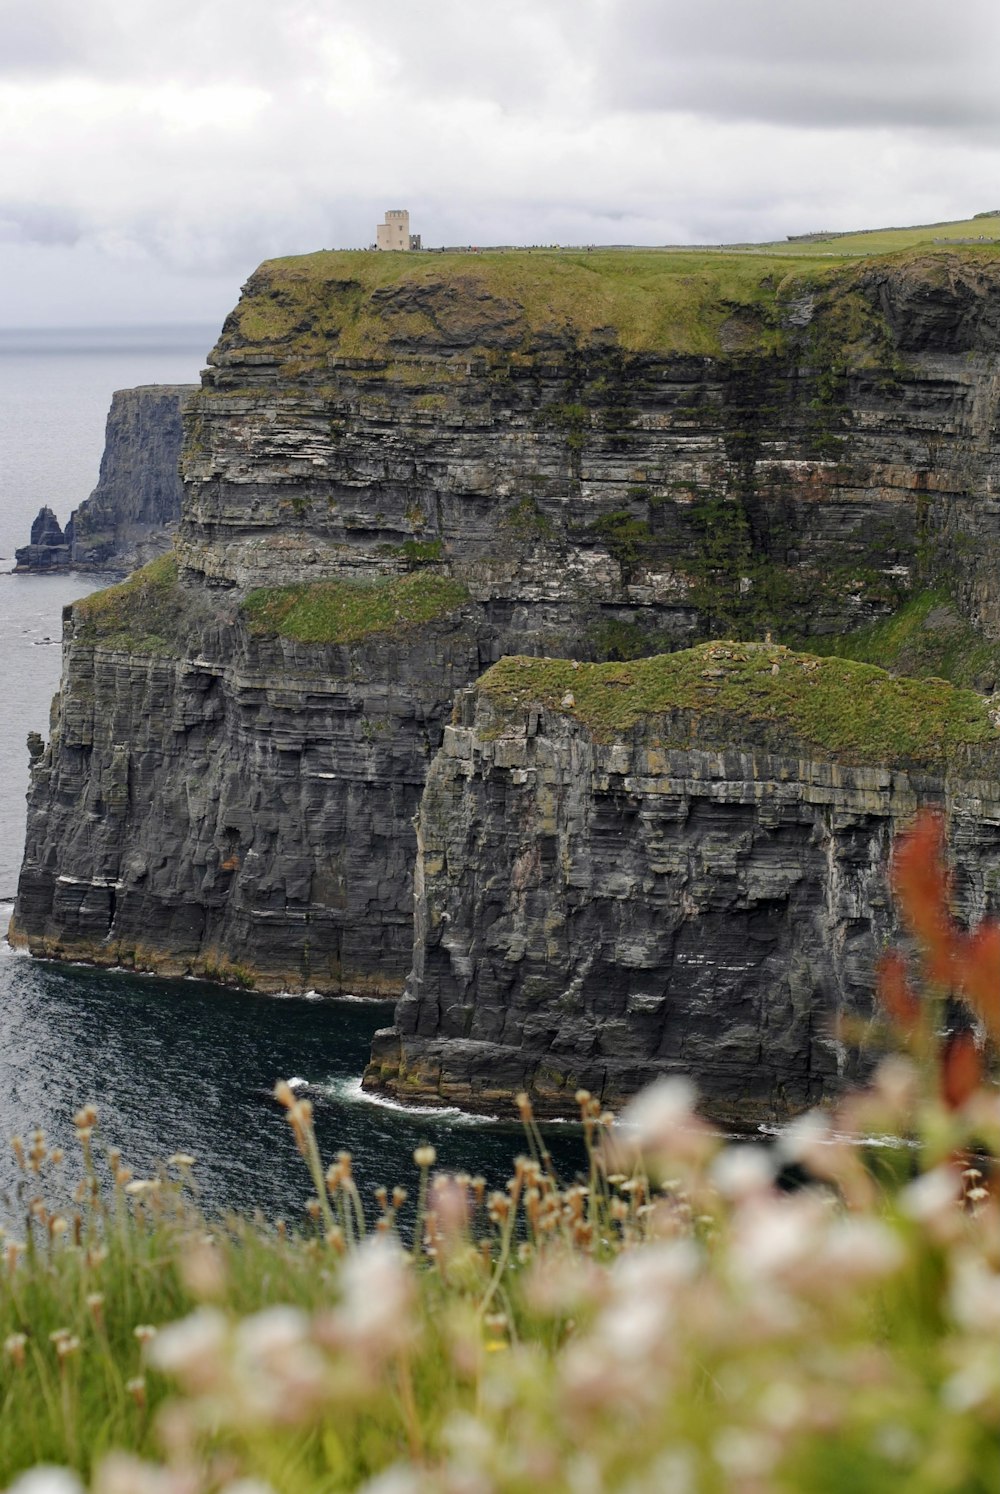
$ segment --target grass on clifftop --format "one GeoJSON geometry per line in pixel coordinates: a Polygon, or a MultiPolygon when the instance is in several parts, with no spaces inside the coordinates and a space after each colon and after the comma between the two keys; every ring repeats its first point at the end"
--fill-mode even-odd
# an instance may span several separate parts
{"type": "Polygon", "coordinates": [[[176,652],[179,617],[177,602],[177,562],[173,553],[160,557],[138,570],[124,582],[92,594],[73,604],[76,641],[122,651],[163,654],[176,652]]]}
{"type": "MultiPolygon", "coordinates": [[[[780,243],[782,251],[805,258],[820,258],[828,256],[865,256],[886,254],[912,249],[970,245],[974,247],[1000,243],[1000,212],[990,212],[968,219],[905,227],[809,234],[806,238],[780,243]]],[[[759,247],[772,251],[780,245],[770,244],[759,247]]]]}
{"type": "Polygon", "coordinates": [[[778,332],[766,313],[775,300],[775,288],[792,270],[796,277],[826,274],[828,262],[812,272],[803,268],[800,257],[771,253],[764,257],[714,251],[601,250],[554,252],[517,251],[476,254],[385,254],[329,251],[265,262],[251,278],[218,346],[224,352],[247,343],[272,347],[281,355],[325,362],[327,355],[378,358],[407,343],[448,344],[474,350],[498,344],[513,349],[545,332],[586,342],[611,332],[625,351],[712,354],[720,352],[720,328],[735,315],[751,318],[751,339],[764,349],[777,342],[778,332]]]}
{"type": "Polygon", "coordinates": [[[626,353],[718,355],[725,350],[768,352],[782,345],[782,304],[821,287],[838,268],[870,257],[958,253],[976,260],[995,260],[1000,242],[1000,214],[957,222],[893,229],[812,235],[798,241],[711,247],[497,250],[480,253],[450,252],[379,253],[329,250],[267,261],[250,277],[238,306],[227,322],[216,351],[224,356],[249,346],[303,367],[325,367],[330,357],[380,359],[405,349],[410,355],[438,347],[514,357],[548,337],[583,344],[612,340],[626,353]]]}
{"type": "Polygon", "coordinates": [[[253,634],[275,634],[305,643],[348,644],[378,633],[394,633],[424,624],[455,611],[468,600],[468,592],[461,583],[437,574],[418,573],[375,583],[331,581],[256,590],[248,595],[243,608],[253,634]]]}
{"type": "Polygon", "coordinates": [[[869,627],[846,634],[810,639],[807,647],[816,653],[874,664],[895,673],[919,677],[933,677],[986,692],[996,691],[1000,678],[1000,644],[987,639],[959,614],[947,592],[927,590],[913,597],[891,617],[869,627]]]}
{"type": "Polygon", "coordinates": [[[793,739],[827,756],[851,763],[907,762],[941,768],[958,745],[1000,742],[981,696],[938,679],[896,678],[873,666],[843,659],[821,658],[769,644],[714,642],[680,652],[616,664],[575,664],[567,660],[515,657],[503,659],[483,676],[478,686],[504,710],[519,711],[534,701],[584,722],[598,739],[606,739],[648,718],[680,710],[720,720],[719,745],[736,745],[740,737],[733,718],[783,727],[793,739]]]}

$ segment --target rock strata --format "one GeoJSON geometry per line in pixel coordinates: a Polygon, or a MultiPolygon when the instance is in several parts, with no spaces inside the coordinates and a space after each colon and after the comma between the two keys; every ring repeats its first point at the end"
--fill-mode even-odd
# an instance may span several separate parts
{"type": "Polygon", "coordinates": [[[181,511],[182,485],[179,468],[182,442],[182,413],[185,401],[199,387],[155,385],[117,391],[112,398],[98,483],[91,495],[73,511],[63,533],[52,510],[44,507],[33,525],[30,545],[16,550],[16,572],[68,569],[109,569],[127,572],[166,552],[172,545],[181,511]]]}
{"type": "MultiPolygon", "coordinates": [[[[63,679],[48,746],[33,768],[27,844],[12,937],[31,951],[296,990],[402,992],[412,948],[414,813],[457,694],[506,654],[626,661],[721,636],[826,637],[888,616],[925,583],[951,585],[961,618],[1000,635],[1000,591],[990,556],[1000,535],[997,322],[1000,270],[974,251],[832,269],[739,256],[679,271],[669,256],[389,256],[322,254],[268,263],[251,277],[216,346],[200,391],[184,401],[183,492],[174,561],[74,607],[66,625],[63,679]]],[[[750,755],[745,776],[731,763],[731,799],[750,798],[705,841],[723,859],[756,830],[753,772],[782,774],[750,755]]],[[[809,772],[802,768],[803,808],[787,808],[807,902],[817,887],[809,772]]],[[[644,993],[626,981],[614,998],[622,1076],[641,1067],[628,1027],[627,1001],[644,993]]],[[[781,1018],[752,1017],[761,1035],[790,1031],[811,976],[780,996],[781,1018]]],[[[626,792],[604,823],[609,865],[631,820],[626,792]]],[[[781,1038],[794,1075],[807,1047],[818,1076],[826,1039],[781,1038]]],[[[643,853],[617,915],[642,921],[643,853]]],[[[752,750],[798,763],[779,729],[752,750]]],[[[873,868],[893,814],[857,851],[873,868]]],[[[102,519],[72,534],[101,554],[102,519]]],[[[693,819],[718,812],[708,790],[693,794],[693,819]]],[[[799,945],[785,932],[772,947],[798,961],[799,945]]],[[[129,519],[135,529],[155,522],[143,501],[129,519]]],[[[691,782],[715,779],[693,763],[691,782]]]]}
{"type": "MultiPolygon", "coordinates": [[[[995,905],[1000,881],[1000,750],[995,729],[952,755],[951,767],[924,759],[861,761],[841,744],[836,754],[793,736],[787,722],[680,710],[639,715],[631,727],[600,731],[580,718],[573,693],[537,698],[531,662],[523,660],[523,688],[498,700],[494,671],[464,694],[430,770],[419,816],[414,967],[392,1027],[377,1034],[364,1085],[408,1099],[492,1110],[525,1089],[541,1114],[574,1114],[578,1086],[614,1107],[657,1076],[681,1071],[697,1080],[706,1112],[727,1126],[746,1127],[791,1116],[834,1090],[851,1075],[857,1057],[840,1036],[843,1018],[871,1019],[875,959],[899,935],[886,878],[892,838],[923,804],[946,810],[956,856],[959,911],[974,922],[995,905]]],[[[768,649],[766,667],[798,674],[804,691],[813,690],[818,661],[768,649]]],[[[732,667],[725,649],[702,652],[699,663],[719,674],[732,667]]],[[[858,683],[870,692],[889,687],[872,669],[858,683]]],[[[931,692],[921,708],[929,721],[940,698],[931,692]]],[[[620,672],[604,688],[625,689],[620,672]]]]}

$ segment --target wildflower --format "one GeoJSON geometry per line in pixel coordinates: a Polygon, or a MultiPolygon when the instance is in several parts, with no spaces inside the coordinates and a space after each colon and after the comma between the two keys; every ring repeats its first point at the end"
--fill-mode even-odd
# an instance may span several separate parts
{"type": "Polygon", "coordinates": [[[92,1316],[96,1325],[99,1327],[103,1326],[103,1311],[105,1299],[103,1294],[98,1292],[93,1292],[86,1295],[86,1305],[92,1316]]]}
{"type": "Polygon", "coordinates": [[[222,1313],[211,1307],[201,1307],[184,1319],[164,1326],[149,1345],[147,1350],[149,1363],[162,1372],[176,1377],[187,1391],[194,1394],[215,1389],[224,1374],[224,1353],[228,1339],[228,1325],[222,1313]]]}
{"type": "Polygon", "coordinates": [[[52,1465],[40,1465],[23,1473],[8,1487],[7,1494],[84,1494],[83,1486],[76,1474],[68,1468],[52,1465]]]}
{"type": "Polygon", "coordinates": [[[236,1409],[240,1417],[292,1424],[304,1418],[325,1399],[327,1386],[324,1360],[310,1339],[310,1321],[301,1310],[290,1306],[277,1306],[265,1309],[242,1321],[235,1330],[232,1352],[236,1409]]]}
{"type": "Polygon", "coordinates": [[[9,1334],[4,1343],[4,1352],[18,1369],[24,1366],[26,1354],[27,1336],[22,1332],[9,1334]]]}
{"type": "Polygon", "coordinates": [[[671,1076],[656,1081],[640,1093],[625,1109],[613,1130],[612,1156],[625,1160],[630,1149],[664,1166],[668,1161],[700,1162],[709,1155],[715,1144],[707,1127],[695,1113],[696,1089],[687,1078],[671,1076]]]}
{"type": "Polygon", "coordinates": [[[1000,1332],[1000,1273],[989,1270],[982,1260],[968,1257],[959,1259],[956,1263],[949,1295],[951,1310],[956,1321],[970,1332],[997,1336],[1000,1332]]]}
{"type": "Polygon", "coordinates": [[[935,1238],[942,1241],[953,1237],[960,1225],[958,1206],[961,1194],[961,1178],[955,1169],[942,1165],[931,1170],[903,1188],[899,1196],[899,1206],[903,1213],[932,1232],[935,1238]]]}
{"type": "Polygon", "coordinates": [[[215,1298],[223,1293],[226,1283],[226,1270],[219,1252],[209,1236],[189,1246],[182,1251],[180,1263],[181,1274],[185,1285],[194,1296],[201,1299],[215,1298]]]}
{"type": "Polygon", "coordinates": [[[92,1494],[192,1494],[192,1485],[190,1477],[181,1472],[146,1461],[132,1454],[121,1452],[113,1452],[104,1457],[95,1470],[92,1494]]]}
{"type": "Polygon", "coordinates": [[[710,1172],[711,1179],[724,1198],[739,1199],[771,1190],[774,1178],[774,1161],[772,1151],[760,1145],[744,1145],[726,1147],[714,1160],[710,1172]]]}
{"type": "Polygon", "coordinates": [[[178,1152],[173,1154],[167,1159],[168,1165],[184,1171],[189,1170],[195,1166],[196,1158],[188,1153],[178,1152]]]}
{"type": "Polygon", "coordinates": [[[378,1357],[391,1355],[408,1344],[412,1333],[410,1315],[414,1297],[414,1285],[406,1256],[398,1245],[386,1236],[375,1236],[364,1241],[357,1251],[347,1258],[340,1275],[343,1297],[332,1318],[334,1336],[362,1354],[378,1357]]]}
{"type": "Polygon", "coordinates": [[[133,1327],[133,1335],[140,1344],[144,1347],[150,1343],[156,1338],[158,1330],[155,1326],[147,1324],[140,1324],[133,1327]]]}
{"type": "Polygon", "coordinates": [[[127,1380],[125,1384],[125,1390],[136,1406],[142,1409],[146,1407],[146,1386],[145,1377],[137,1376],[127,1380]]]}
{"type": "Polygon", "coordinates": [[[413,1156],[414,1164],[421,1170],[428,1170],[435,1165],[437,1158],[436,1150],[433,1146],[425,1144],[415,1149],[413,1156]]]}

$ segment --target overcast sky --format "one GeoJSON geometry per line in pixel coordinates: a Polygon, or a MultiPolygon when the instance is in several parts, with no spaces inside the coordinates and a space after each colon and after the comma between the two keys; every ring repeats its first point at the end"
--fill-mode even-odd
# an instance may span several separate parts
{"type": "Polygon", "coordinates": [[[425,243],[731,242],[820,229],[932,221],[1000,207],[1000,7],[995,0],[965,0],[959,8],[931,0],[508,0],[496,6],[480,0],[0,0],[0,326],[221,320],[250,270],[268,255],[368,245],[385,207],[406,206],[425,243]]]}

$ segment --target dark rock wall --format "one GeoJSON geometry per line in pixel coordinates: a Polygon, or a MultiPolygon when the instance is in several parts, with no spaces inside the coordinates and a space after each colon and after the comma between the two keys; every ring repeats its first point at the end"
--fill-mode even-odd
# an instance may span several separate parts
{"type": "Polygon", "coordinates": [[[612,1107],[657,1076],[677,1070],[697,1080],[706,1110],[725,1125],[748,1126],[799,1112],[844,1081],[856,1059],[837,1031],[839,1018],[872,1016],[873,962],[897,933],[886,876],[892,837],[923,803],[946,807],[959,862],[959,911],[976,920],[995,902],[1000,881],[1000,754],[995,748],[947,778],[817,760],[791,742],[783,754],[755,744],[753,723],[729,749],[662,747],[663,722],[654,719],[601,744],[573,718],[531,706],[516,720],[498,720],[488,697],[469,691],[430,771],[418,823],[415,964],[393,1028],[378,1033],[365,1085],[407,1097],[491,1109],[523,1088],[542,1112],[575,1114],[574,1091],[582,1085],[612,1107]]]}
{"type": "Polygon", "coordinates": [[[151,385],[116,392],[112,398],[98,483],[90,497],[74,512],[67,527],[70,538],[72,563],[78,565],[131,570],[169,549],[180,517],[183,492],[179,468],[183,435],[182,416],[185,401],[198,390],[196,385],[151,385]]]}
{"type": "Polygon", "coordinates": [[[381,639],[348,648],[309,649],[288,642],[250,639],[238,625],[211,623],[193,606],[192,625],[207,646],[186,659],[132,656],[67,641],[66,669],[51,742],[33,771],[29,830],[12,936],[34,951],[180,974],[193,972],[267,989],[341,989],[382,994],[398,992],[412,955],[412,823],[426,773],[457,687],[477,671],[476,634],[462,615],[428,627],[405,644],[387,648],[381,639]]]}
{"type": "MultiPolygon", "coordinates": [[[[727,334],[732,348],[713,357],[625,353],[609,333],[585,343],[567,328],[525,343],[515,305],[477,303],[456,317],[460,290],[437,287],[436,334],[409,339],[401,291],[373,293],[371,311],[388,329],[381,355],[310,357],[243,336],[228,322],[200,392],[186,402],[179,560],[192,626],[168,658],[143,648],[85,646],[68,631],[62,694],[50,744],[35,769],[15,936],[32,951],[253,979],[268,987],[400,990],[410,956],[412,816],[454,695],[505,651],[602,659],[676,647],[705,635],[833,632],[887,614],[918,580],[952,575],[975,618],[1000,633],[1000,594],[991,557],[998,527],[997,364],[990,333],[1000,293],[996,275],[922,297],[920,272],[891,270],[849,292],[866,334],[856,348],[839,332],[837,297],[804,297],[781,312],[787,324],[772,349],[741,350],[738,327],[727,334]],[[238,610],[248,588],[327,578],[376,579],[422,565],[449,572],[469,586],[470,605],[447,624],[376,637],[345,650],[250,639],[238,610]]],[[[115,493],[134,495],[125,532],[151,534],[160,497],[125,478],[128,451],[153,449],[139,433],[151,390],[121,399],[101,488],[109,497],[74,526],[73,545],[102,555],[115,493]]],[[[156,464],[168,467],[166,423],[156,464]]]]}
{"type": "Polygon", "coordinates": [[[198,386],[152,385],[117,391],[112,396],[98,483],[91,495],[71,514],[64,533],[51,509],[43,508],[33,526],[30,545],[17,549],[15,571],[32,572],[59,569],[110,569],[128,572],[170,549],[180,516],[183,489],[179,470],[183,435],[182,412],[186,398],[197,392],[198,386]]]}

